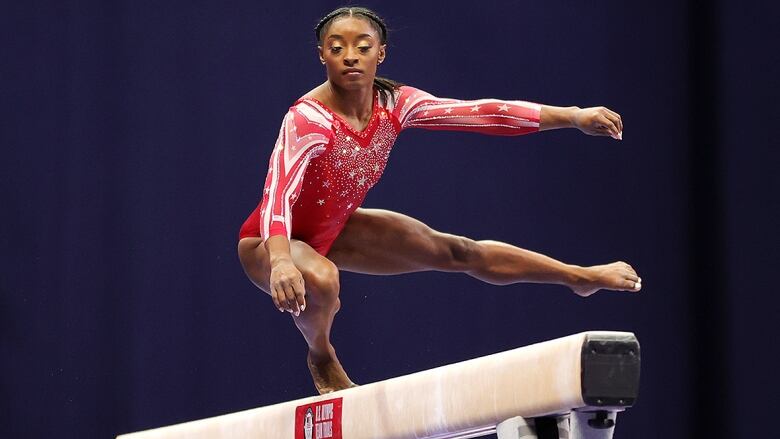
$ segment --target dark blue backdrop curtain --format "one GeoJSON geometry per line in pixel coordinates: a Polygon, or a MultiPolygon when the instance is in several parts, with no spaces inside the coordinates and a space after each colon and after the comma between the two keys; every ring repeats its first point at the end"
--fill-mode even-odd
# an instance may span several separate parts
{"type": "MultiPolygon", "coordinates": [[[[624,259],[636,267],[645,281],[642,294],[604,293],[582,300],[560,287],[536,285],[490,286],[463,275],[425,273],[385,278],[342,273],[342,308],[334,327],[334,343],[353,380],[367,383],[594,328],[637,332],[644,352],[639,404],[619,417],[619,436],[637,438],[766,437],[777,394],[771,356],[778,353],[775,339],[778,187],[776,140],[769,134],[778,117],[776,5],[772,3],[698,2],[388,2],[368,1],[391,25],[390,45],[380,74],[443,96],[463,98],[498,97],[561,105],[605,105],[623,114],[624,142],[588,137],[570,129],[510,139],[459,133],[408,131],[399,138],[382,182],[369,194],[364,206],[391,209],[416,217],[437,229],[481,239],[501,239],[581,266],[624,259]]],[[[236,258],[237,229],[258,201],[269,155],[283,114],[293,101],[325,79],[315,54],[313,25],[337,3],[236,1],[46,1],[4,2],[0,16],[2,63],[0,70],[0,211],[0,268],[0,437],[101,437],[275,403],[314,394],[305,363],[306,346],[291,321],[247,281],[236,258]]]]}

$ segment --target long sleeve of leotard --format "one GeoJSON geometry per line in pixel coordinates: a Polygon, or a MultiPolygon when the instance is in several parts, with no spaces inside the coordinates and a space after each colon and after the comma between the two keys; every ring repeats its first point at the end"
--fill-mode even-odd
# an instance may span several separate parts
{"type": "Polygon", "coordinates": [[[301,103],[290,109],[284,119],[273,151],[269,163],[269,169],[264,188],[263,200],[260,213],[260,227],[264,240],[276,235],[286,235],[289,240],[292,227],[291,209],[301,190],[305,171],[310,159],[320,153],[331,139],[331,123],[307,104],[301,103]]]}
{"type": "Polygon", "coordinates": [[[466,100],[436,97],[424,91],[408,86],[401,86],[393,112],[400,124],[402,130],[413,127],[436,130],[466,131],[492,135],[520,135],[539,131],[541,105],[525,101],[492,99],[466,100]]]}

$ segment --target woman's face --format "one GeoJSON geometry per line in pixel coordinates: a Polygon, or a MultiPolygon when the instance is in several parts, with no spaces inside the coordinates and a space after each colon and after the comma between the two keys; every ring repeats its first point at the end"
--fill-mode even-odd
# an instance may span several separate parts
{"type": "Polygon", "coordinates": [[[321,62],[325,64],[328,78],[331,83],[341,88],[352,90],[368,87],[372,87],[378,64],[384,60],[385,54],[385,45],[381,45],[380,36],[367,19],[355,17],[341,17],[331,22],[322,40],[322,45],[318,47],[321,62]]]}

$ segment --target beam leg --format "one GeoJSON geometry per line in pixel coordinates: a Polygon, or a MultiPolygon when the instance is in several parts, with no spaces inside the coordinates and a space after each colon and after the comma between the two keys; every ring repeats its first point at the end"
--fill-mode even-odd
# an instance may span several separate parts
{"type": "Polygon", "coordinates": [[[599,410],[601,411],[573,411],[571,415],[571,439],[612,439],[614,432],[617,412],[613,411],[599,410]]]}
{"type": "Polygon", "coordinates": [[[530,419],[525,419],[521,417],[517,417],[511,418],[497,425],[496,431],[498,439],[569,439],[569,415],[555,417],[542,417],[530,419]]]}

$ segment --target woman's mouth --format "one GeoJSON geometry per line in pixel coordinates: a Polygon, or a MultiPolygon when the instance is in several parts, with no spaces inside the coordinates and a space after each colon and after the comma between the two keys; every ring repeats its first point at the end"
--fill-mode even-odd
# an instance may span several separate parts
{"type": "Polygon", "coordinates": [[[342,74],[349,77],[355,77],[359,76],[363,74],[363,71],[358,69],[351,68],[343,71],[342,74]]]}

